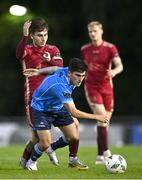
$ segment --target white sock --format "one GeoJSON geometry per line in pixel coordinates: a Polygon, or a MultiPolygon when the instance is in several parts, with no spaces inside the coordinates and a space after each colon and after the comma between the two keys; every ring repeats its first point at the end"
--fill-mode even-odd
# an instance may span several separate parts
{"type": "Polygon", "coordinates": [[[76,155],[76,157],[69,156],[69,161],[74,161],[78,159],[76,155]]]}
{"type": "Polygon", "coordinates": [[[107,151],[104,151],[103,155],[104,153],[104,157],[108,157],[111,156],[111,151],[109,150],[105,150],[107,151]]]}
{"type": "Polygon", "coordinates": [[[47,153],[52,153],[54,151],[50,145],[45,151],[47,153]]]}

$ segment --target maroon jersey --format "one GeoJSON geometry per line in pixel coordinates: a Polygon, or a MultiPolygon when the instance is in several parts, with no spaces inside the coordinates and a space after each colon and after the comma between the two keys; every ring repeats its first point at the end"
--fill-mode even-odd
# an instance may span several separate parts
{"type": "Polygon", "coordinates": [[[107,70],[111,68],[112,64],[112,61],[115,56],[118,56],[118,51],[115,45],[112,44],[104,41],[100,46],[96,47],[91,43],[84,45],[81,49],[82,54],[84,59],[84,61],[88,67],[86,75],[85,84],[85,91],[87,100],[90,105],[94,103],[100,104],[104,104],[106,110],[111,111],[113,108],[114,103],[114,99],[112,83],[112,78],[111,80],[107,73],[107,70]]]}
{"type": "MultiPolygon", "coordinates": [[[[27,45],[27,42],[28,38],[24,36],[23,36],[16,49],[16,56],[20,61],[22,65],[23,70],[30,68],[34,68],[38,69],[43,68],[50,66],[63,66],[63,60],[60,54],[60,52],[58,48],[56,46],[47,44],[43,47],[36,47],[32,45],[27,45]],[[51,59],[49,62],[45,60],[48,58],[52,58],[51,59]]],[[[40,75],[36,76],[28,77],[25,78],[24,87],[24,92],[26,111],[29,122],[29,123],[32,127],[32,121],[33,121],[32,117],[30,104],[31,104],[32,95],[36,88],[40,85],[43,80],[45,76],[46,75],[40,75]]]]}
{"type": "MultiPolygon", "coordinates": [[[[27,37],[23,37],[19,44],[18,45],[16,51],[16,55],[18,59],[20,59],[22,66],[23,70],[30,68],[34,68],[38,69],[43,68],[50,66],[63,66],[63,61],[60,55],[59,49],[55,46],[51,45],[48,45],[48,44],[43,47],[39,48],[40,47],[35,47],[32,45],[26,45],[27,39],[27,37]],[[47,57],[50,53],[51,60],[52,61],[48,62],[46,60],[46,55],[47,57]]],[[[25,90],[29,89],[28,90],[28,93],[32,94],[36,88],[40,85],[43,80],[45,76],[43,75],[38,75],[40,76],[35,76],[26,78],[25,83],[25,90]]]]}
{"type": "Polygon", "coordinates": [[[88,67],[86,77],[86,82],[87,82],[93,85],[97,86],[101,86],[104,84],[109,83],[110,80],[108,74],[107,76],[107,71],[110,67],[111,69],[112,59],[116,56],[118,56],[118,51],[115,45],[112,44],[105,41],[100,45],[101,46],[96,47],[91,43],[84,45],[81,49],[82,54],[85,62],[88,67]]]}

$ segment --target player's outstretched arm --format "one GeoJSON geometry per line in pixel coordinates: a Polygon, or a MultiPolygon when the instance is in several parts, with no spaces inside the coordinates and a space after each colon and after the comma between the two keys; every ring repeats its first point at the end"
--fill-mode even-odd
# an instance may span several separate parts
{"type": "Polygon", "coordinates": [[[23,73],[24,75],[28,77],[33,76],[37,76],[41,74],[43,74],[47,75],[51,74],[57,70],[58,69],[60,68],[56,66],[52,66],[50,67],[43,68],[39,69],[36,69],[32,68],[24,70],[23,73]]]}
{"type": "Polygon", "coordinates": [[[88,113],[78,110],[75,106],[74,102],[73,101],[71,102],[65,103],[64,105],[66,109],[70,112],[73,117],[87,119],[92,119],[97,120],[104,123],[108,123],[109,121],[109,117],[106,115],[94,114],[88,113]]]}

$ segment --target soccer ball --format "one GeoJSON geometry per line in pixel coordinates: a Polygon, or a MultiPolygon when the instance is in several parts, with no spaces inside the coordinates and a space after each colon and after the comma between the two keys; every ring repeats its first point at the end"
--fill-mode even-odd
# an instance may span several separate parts
{"type": "Polygon", "coordinates": [[[116,154],[114,154],[106,158],[106,163],[105,165],[108,172],[113,173],[124,173],[126,171],[127,167],[127,163],[125,159],[120,155],[116,154]]]}

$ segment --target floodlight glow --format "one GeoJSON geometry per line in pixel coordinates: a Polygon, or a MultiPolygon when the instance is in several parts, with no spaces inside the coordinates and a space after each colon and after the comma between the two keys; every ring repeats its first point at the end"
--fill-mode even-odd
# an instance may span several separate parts
{"type": "Polygon", "coordinates": [[[9,11],[11,15],[20,16],[22,16],[26,14],[27,10],[27,8],[23,6],[18,5],[14,5],[10,7],[9,11]]]}

